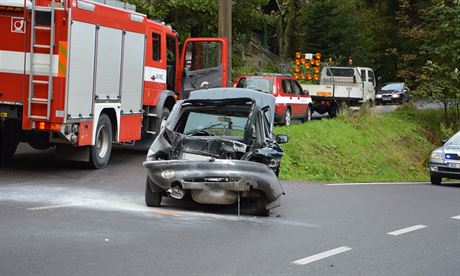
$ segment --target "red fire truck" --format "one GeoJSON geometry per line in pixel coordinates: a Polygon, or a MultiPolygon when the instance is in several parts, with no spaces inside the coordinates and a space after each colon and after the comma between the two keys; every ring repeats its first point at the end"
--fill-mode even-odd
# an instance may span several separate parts
{"type": "Polygon", "coordinates": [[[143,14],[137,13],[132,5],[112,0],[0,0],[0,126],[1,156],[4,161],[13,156],[19,142],[25,142],[38,149],[56,148],[56,156],[60,158],[87,162],[93,168],[104,168],[109,160],[113,143],[133,143],[140,148],[148,148],[158,132],[163,119],[167,117],[176,100],[187,97],[191,91],[203,87],[225,86],[227,82],[227,41],[222,38],[194,38],[186,40],[180,54],[177,33],[163,23],[150,20],[143,14]]]}

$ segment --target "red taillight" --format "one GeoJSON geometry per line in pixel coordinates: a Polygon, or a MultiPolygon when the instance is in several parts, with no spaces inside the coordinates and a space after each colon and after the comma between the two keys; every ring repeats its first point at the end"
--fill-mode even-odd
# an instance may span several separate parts
{"type": "Polygon", "coordinates": [[[35,124],[35,128],[39,130],[43,130],[60,131],[61,129],[61,124],[57,123],[43,122],[36,122],[35,124]]]}

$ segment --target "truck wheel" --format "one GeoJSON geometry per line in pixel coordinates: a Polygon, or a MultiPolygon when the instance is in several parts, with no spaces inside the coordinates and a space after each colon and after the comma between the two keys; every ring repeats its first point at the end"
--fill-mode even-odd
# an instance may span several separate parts
{"type": "Polygon", "coordinates": [[[0,145],[0,165],[3,165],[4,161],[5,162],[11,161],[14,155],[18,145],[18,143],[7,143],[1,142],[0,145]]]}
{"type": "Polygon", "coordinates": [[[285,126],[289,126],[291,122],[291,111],[289,107],[287,108],[286,109],[283,122],[285,126]]]}
{"type": "Polygon", "coordinates": [[[312,110],[310,105],[308,105],[307,108],[305,116],[302,120],[302,122],[307,122],[311,121],[312,117],[312,110]]]}
{"type": "Polygon", "coordinates": [[[337,115],[338,115],[340,111],[339,109],[339,105],[338,104],[334,104],[330,106],[329,112],[328,112],[330,117],[333,118],[337,117],[337,115]]]}
{"type": "Polygon", "coordinates": [[[256,215],[265,217],[270,215],[270,210],[268,209],[266,209],[267,201],[265,194],[262,194],[260,198],[257,199],[256,204],[256,215]]]}
{"type": "Polygon", "coordinates": [[[156,186],[153,182],[151,186],[150,181],[148,177],[147,178],[146,183],[145,194],[145,198],[146,206],[151,207],[160,207],[162,199],[162,195],[158,188],[156,186]],[[152,188],[153,185],[153,190],[152,188]]]}
{"type": "Polygon", "coordinates": [[[109,161],[111,153],[112,145],[112,125],[108,115],[104,113],[100,115],[97,126],[96,133],[95,146],[90,146],[89,161],[89,166],[94,169],[100,169],[106,167],[109,161]]]}

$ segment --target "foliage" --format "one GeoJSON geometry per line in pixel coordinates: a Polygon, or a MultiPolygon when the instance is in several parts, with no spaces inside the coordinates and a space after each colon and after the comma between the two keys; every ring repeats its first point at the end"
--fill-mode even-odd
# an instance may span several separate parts
{"type": "Polygon", "coordinates": [[[460,66],[460,1],[454,1],[432,0],[433,5],[428,9],[424,10],[423,17],[424,21],[421,28],[424,35],[424,39],[419,51],[420,55],[425,57],[425,63],[421,70],[421,74],[416,79],[420,83],[419,90],[420,95],[428,96],[443,103],[444,105],[444,119],[446,124],[454,124],[459,122],[460,118],[460,113],[458,107],[460,103],[460,74],[459,70],[460,66]],[[456,106],[450,119],[448,108],[456,106]]]}
{"type": "Polygon", "coordinates": [[[286,179],[317,181],[348,181],[352,182],[383,181],[425,181],[429,178],[426,168],[429,154],[445,137],[436,121],[442,116],[440,110],[418,110],[411,106],[406,106],[393,113],[377,114],[366,108],[361,112],[342,115],[333,120],[314,121],[307,123],[275,128],[276,133],[289,134],[289,143],[281,145],[285,151],[281,167],[281,178],[286,179]]]}

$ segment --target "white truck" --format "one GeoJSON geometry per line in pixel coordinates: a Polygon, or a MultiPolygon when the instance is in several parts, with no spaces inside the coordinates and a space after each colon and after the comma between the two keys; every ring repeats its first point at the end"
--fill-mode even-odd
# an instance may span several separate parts
{"type": "Polygon", "coordinates": [[[365,103],[373,105],[375,101],[375,95],[376,79],[372,69],[365,67],[331,67],[327,66],[322,69],[320,81],[320,85],[302,84],[303,89],[308,91],[313,101],[313,110],[321,114],[328,112],[330,117],[335,117],[339,112],[340,108],[344,103],[348,106],[359,106],[365,103]]]}

